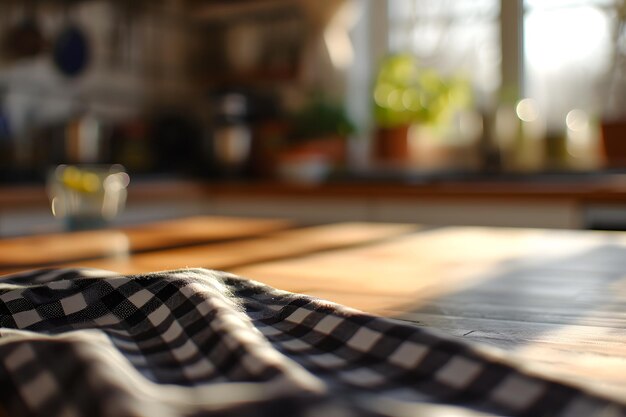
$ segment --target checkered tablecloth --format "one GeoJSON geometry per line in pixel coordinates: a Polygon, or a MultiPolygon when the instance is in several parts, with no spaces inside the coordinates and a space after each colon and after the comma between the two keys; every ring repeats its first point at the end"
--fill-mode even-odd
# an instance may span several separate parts
{"type": "Polygon", "coordinates": [[[498,415],[549,416],[626,416],[624,404],[612,402],[560,383],[534,377],[509,363],[506,357],[493,354],[407,323],[373,316],[315,298],[281,291],[225,273],[200,269],[189,269],[125,277],[108,271],[72,269],[28,272],[5,277],[0,284],[0,415],[19,416],[315,416],[471,416],[498,415]]]}

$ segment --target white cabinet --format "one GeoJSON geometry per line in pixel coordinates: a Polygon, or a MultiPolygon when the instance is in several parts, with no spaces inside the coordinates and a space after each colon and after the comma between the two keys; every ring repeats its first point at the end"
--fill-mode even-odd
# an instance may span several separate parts
{"type": "Polygon", "coordinates": [[[436,225],[459,225],[546,228],[585,228],[584,220],[575,202],[552,202],[496,201],[485,200],[420,198],[410,199],[394,199],[373,197],[348,198],[317,198],[237,196],[235,197],[216,197],[211,205],[213,213],[220,215],[274,217],[288,218],[305,223],[316,223],[346,221],[402,222],[436,225]]]}
{"type": "Polygon", "coordinates": [[[453,201],[424,200],[420,201],[403,201],[381,200],[374,202],[373,218],[378,221],[422,223],[436,225],[462,225],[508,227],[553,228],[580,228],[584,227],[579,211],[573,203],[543,202],[515,202],[471,201],[467,200],[453,201]]]}
{"type": "MultiPolygon", "coordinates": [[[[260,192],[248,193],[244,190],[235,192],[206,191],[190,189],[129,199],[126,209],[114,223],[118,225],[127,225],[163,219],[197,215],[210,215],[291,219],[302,224],[313,224],[348,221],[396,222],[443,226],[459,225],[507,227],[558,228],[582,229],[596,226],[607,219],[626,227],[626,207],[589,207],[574,199],[549,199],[458,197],[420,196],[392,197],[387,195],[360,193],[345,196],[340,193],[330,196],[314,192],[298,195],[285,192],[278,195],[260,192]]],[[[63,224],[52,216],[48,208],[39,203],[31,208],[5,207],[0,211],[0,236],[41,233],[63,230],[63,224]]]]}

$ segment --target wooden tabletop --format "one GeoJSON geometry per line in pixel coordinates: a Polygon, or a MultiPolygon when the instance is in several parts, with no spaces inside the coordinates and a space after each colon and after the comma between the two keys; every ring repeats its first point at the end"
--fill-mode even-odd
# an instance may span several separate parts
{"type": "Polygon", "coordinates": [[[87,266],[127,273],[136,273],[188,267],[203,267],[226,270],[285,290],[313,295],[365,311],[410,321],[468,341],[507,350],[530,369],[592,389],[621,400],[626,399],[626,233],[456,227],[430,228],[406,224],[345,223],[302,228],[286,221],[276,220],[196,217],[119,230],[108,230],[17,238],[0,240],[0,273],[43,267],[87,266]]]}

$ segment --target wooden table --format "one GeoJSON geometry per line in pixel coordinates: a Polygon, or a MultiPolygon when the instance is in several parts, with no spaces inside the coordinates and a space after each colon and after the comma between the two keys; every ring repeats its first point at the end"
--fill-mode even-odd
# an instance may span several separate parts
{"type": "Polygon", "coordinates": [[[406,224],[347,223],[301,228],[285,221],[276,220],[198,217],[123,229],[38,236],[0,240],[0,274],[29,268],[83,266],[133,273],[188,267],[203,267],[227,270],[285,290],[309,294],[373,313],[411,321],[468,341],[506,349],[527,367],[622,400],[626,397],[626,233],[456,227],[450,228],[430,228],[406,224]]]}

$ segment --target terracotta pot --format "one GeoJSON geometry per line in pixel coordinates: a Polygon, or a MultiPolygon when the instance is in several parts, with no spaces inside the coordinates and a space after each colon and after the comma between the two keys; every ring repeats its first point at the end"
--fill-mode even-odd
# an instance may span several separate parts
{"type": "Polygon", "coordinates": [[[602,133],[602,139],[604,150],[606,166],[610,168],[622,168],[626,167],[626,119],[610,121],[603,121],[601,125],[602,133]]]}
{"type": "Polygon", "coordinates": [[[392,162],[396,163],[401,162],[406,162],[410,159],[410,155],[408,137],[409,126],[401,126],[397,127],[389,128],[380,127],[377,132],[374,145],[374,157],[377,161],[384,162],[392,162]]]}
{"type": "Polygon", "coordinates": [[[275,168],[278,162],[279,155],[289,131],[289,125],[283,121],[271,120],[259,124],[256,128],[253,138],[251,157],[251,163],[252,173],[255,177],[262,178],[270,178],[274,176],[275,168]]]}
{"type": "Polygon", "coordinates": [[[345,163],[347,156],[347,142],[346,138],[338,135],[332,135],[324,137],[315,138],[294,146],[287,150],[292,153],[305,154],[313,154],[322,155],[336,167],[345,163]]]}

